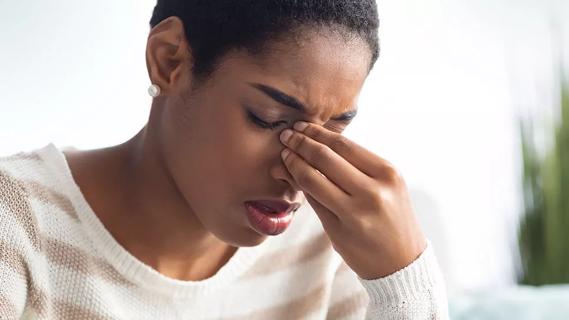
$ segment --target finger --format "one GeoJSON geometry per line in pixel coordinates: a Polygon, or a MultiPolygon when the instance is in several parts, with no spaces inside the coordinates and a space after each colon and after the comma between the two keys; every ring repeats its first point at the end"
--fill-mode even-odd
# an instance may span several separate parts
{"type": "Polygon", "coordinates": [[[302,121],[298,121],[294,126],[295,130],[308,136],[314,140],[326,145],[345,159],[362,172],[371,177],[376,178],[383,175],[384,166],[391,167],[389,162],[344,136],[338,133],[328,130],[322,126],[302,121]]]}
{"type": "Polygon", "coordinates": [[[281,141],[296,153],[302,157],[307,163],[315,168],[323,174],[337,186],[350,195],[358,194],[363,189],[368,189],[372,179],[362,172],[328,146],[310,138],[302,133],[290,130],[291,136],[286,136],[286,129],[281,136],[281,141]]]}
{"type": "Polygon", "coordinates": [[[335,214],[324,206],[311,196],[309,194],[305,194],[305,196],[310,205],[313,209],[321,221],[325,231],[330,232],[335,232],[339,225],[340,220],[335,214]]]}
{"type": "Polygon", "coordinates": [[[286,147],[283,151],[283,161],[288,170],[298,185],[303,191],[311,196],[332,212],[341,212],[343,203],[349,203],[349,195],[347,194],[313,167],[308,164],[299,156],[286,147]],[[285,154],[287,150],[289,154],[285,154]]]}

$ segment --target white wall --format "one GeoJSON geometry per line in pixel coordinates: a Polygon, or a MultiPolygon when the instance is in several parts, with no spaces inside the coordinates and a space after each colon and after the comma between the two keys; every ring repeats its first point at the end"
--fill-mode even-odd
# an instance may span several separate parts
{"type": "Polygon", "coordinates": [[[434,240],[445,270],[450,290],[485,288],[514,284],[517,266],[516,237],[518,216],[520,212],[518,178],[520,164],[518,158],[518,129],[515,120],[519,109],[545,108],[553,103],[552,48],[560,46],[557,39],[552,39],[550,17],[557,17],[556,27],[567,44],[567,25],[560,17],[569,15],[569,2],[494,0],[465,1],[407,0],[405,1],[381,1],[383,51],[377,68],[367,84],[363,97],[368,115],[358,119],[359,123],[351,132],[372,149],[393,162],[403,171],[414,194],[415,204],[429,236],[434,240]]]}
{"type": "Polygon", "coordinates": [[[148,82],[144,53],[150,15],[153,5],[152,1],[74,1],[68,0],[50,1],[27,0],[23,1],[0,1],[0,69],[2,73],[0,80],[0,153],[10,153],[17,150],[34,148],[52,141],[62,145],[75,145],[79,147],[89,147],[102,146],[121,142],[135,133],[146,121],[151,99],[146,93],[148,82]]]}
{"type": "MultiPolygon", "coordinates": [[[[345,134],[397,165],[405,175],[423,225],[434,243],[451,291],[513,284],[515,256],[512,252],[518,213],[517,182],[517,133],[514,121],[515,106],[529,107],[548,102],[551,85],[551,41],[547,16],[567,7],[562,1],[514,0],[491,1],[409,0],[380,0],[382,54],[365,86],[361,98],[361,113],[345,134]]],[[[35,148],[52,141],[61,146],[72,145],[82,148],[95,148],[119,143],[135,134],[147,119],[150,103],[146,90],[148,81],[144,57],[145,44],[153,1],[147,0],[81,2],[68,0],[52,1],[0,1],[0,135],[0,155],[35,148]]]]}

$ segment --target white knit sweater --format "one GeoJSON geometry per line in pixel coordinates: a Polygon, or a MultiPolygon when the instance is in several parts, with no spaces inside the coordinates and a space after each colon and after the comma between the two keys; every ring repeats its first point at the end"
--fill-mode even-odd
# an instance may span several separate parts
{"type": "Polygon", "coordinates": [[[299,210],[290,228],[280,236],[270,237],[257,247],[241,247],[215,275],[202,281],[180,281],[163,275],[134,257],[115,240],[90,207],[73,178],[63,153],[53,143],[42,148],[0,158],[0,319],[267,319],[448,319],[448,310],[444,282],[430,240],[425,252],[409,266],[387,277],[373,280],[360,279],[344,262],[331,245],[316,215],[307,204],[299,210]]]}

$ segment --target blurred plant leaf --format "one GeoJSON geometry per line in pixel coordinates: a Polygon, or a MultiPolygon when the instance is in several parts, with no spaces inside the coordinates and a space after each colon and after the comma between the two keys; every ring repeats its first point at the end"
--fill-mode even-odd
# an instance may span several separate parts
{"type": "Polygon", "coordinates": [[[522,264],[522,274],[519,279],[520,284],[539,285],[569,283],[569,84],[566,77],[561,73],[560,108],[559,119],[551,133],[553,141],[552,147],[541,157],[536,148],[535,139],[535,127],[532,119],[520,120],[521,147],[522,153],[523,214],[518,231],[518,239],[522,264]]]}

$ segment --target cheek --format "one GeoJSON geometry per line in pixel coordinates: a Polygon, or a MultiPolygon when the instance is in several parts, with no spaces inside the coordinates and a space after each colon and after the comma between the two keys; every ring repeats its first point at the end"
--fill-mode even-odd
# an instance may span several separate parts
{"type": "Polygon", "coordinates": [[[278,131],[261,130],[257,129],[246,123],[237,126],[229,133],[224,142],[224,149],[220,150],[220,171],[226,179],[223,183],[223,188],[229,188],[229,192],[234,192],[233,196],[240,198],[247,198],[253,195],[258,195],[260,191],[266,191],[267,186],[272,184],[271,175],[271,169],[280,163],[280,152],[283,147],[278,138],[278,131]]]}
{"type": "Polygon", "coordinates": [[[214,108],[206,108],[188,116],[183,120],[172,120],[177,122],[171,130],[169,140],[170,146],[168,152],[177,183],[187,197],[191,197],[194,203],[198,201],[205,205],[210,206],[214,203],[228,203],[247,196],[259,189],[258,184],[263,182],[268,176],[270,167],[280,160],[280,152],[283,147],[278,138],[279,130],[274,131],[257,129],[240,113],[240,109],[236,107],[231,108],[218,105],[214,108]]]}
{"type": "Polygon", "coordinates": [[[226,138],[224,142],[225,147],[221,150],[226,172],[241,181],[248,180],[256,176],[263,170],[263,166],[266,162],[268,157],[267,150],[267,136],[243,126],[241,126],[231,132],[226,138]]]}
{"type": "Polygon", "coordinates": [[[224,120],[218,129],[216,136],[218,148],[215,152],[219,155],[227,170],[231,171],[232,175],[238,176],[255,174],[258,175],[271,157],[278,154],[278,148],[280,143],[277,131],[264,130],[256,127],[249,121],[243,113],[242,109],[236,107],[230,112],[226,112],[224,120]]]}

